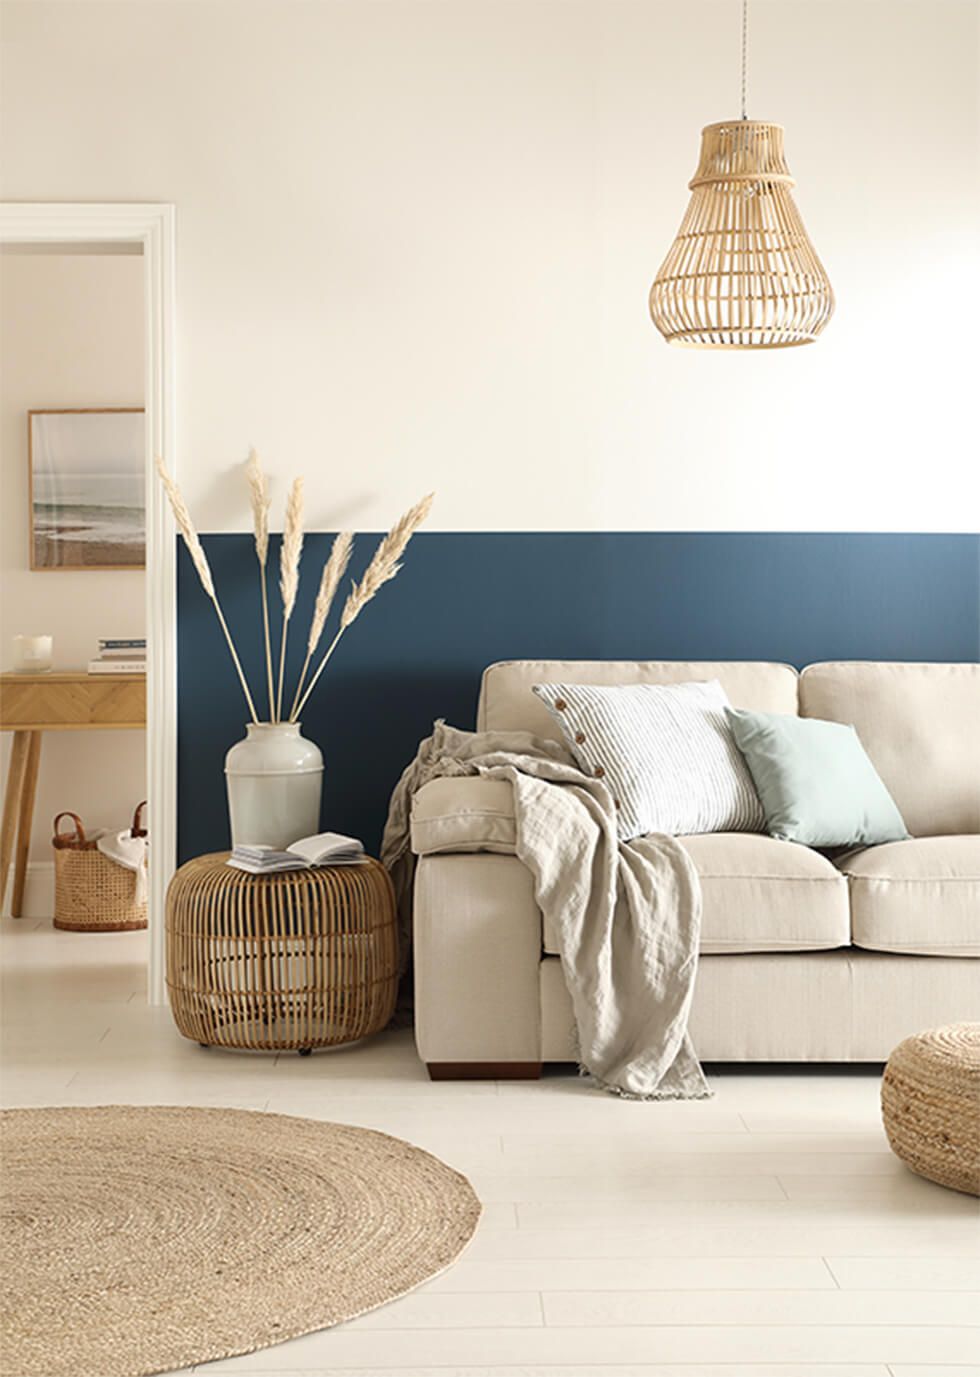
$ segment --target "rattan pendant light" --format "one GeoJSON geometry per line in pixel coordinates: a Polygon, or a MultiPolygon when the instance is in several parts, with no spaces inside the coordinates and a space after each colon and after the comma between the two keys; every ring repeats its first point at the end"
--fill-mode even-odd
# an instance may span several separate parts
{"type": "Polygon", "coordinates": [[[668,343],[715,349],[781,348],[814,342],[831,317],[835,303],[829,279],[811,243],[790,191],[794,183],[784,157],[782,126],[746,118],[747,0],[742,1],[742,116],[737,120],[710,124],[703,129],[699,166],[689,186],[693,194],[678,233],[656,276],[649,297],[651,317],[668,343]]]}

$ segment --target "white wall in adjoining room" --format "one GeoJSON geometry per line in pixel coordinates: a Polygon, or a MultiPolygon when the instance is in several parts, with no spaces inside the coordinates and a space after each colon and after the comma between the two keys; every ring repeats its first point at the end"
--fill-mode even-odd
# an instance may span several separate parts
{"type": "MultiPolygon", "coordinates": [[[[0,256],[0,488],[0,667],[7,671],[12,665],[12,637],[17,634],[50,634],[54,636],[55,669],[84,669],[96,655],[99,636],[139,637],[145,634],[144,575],[143,570],[30,571],[27,411],[44,408],[142,406],[144,383],[144,310],[142,256],[75,252],[55,253],[6,246],[0,256]]],[[[58,810],[78,812],[87,827],[126,826],[145,791],[145,734],[139,731],[45,732],[31,846],[31,863],[50,862],[51,821],[58,810]]],[[[9,752],[9,733],[3,733],[4,766],[9,752]]]]}
{"type": "Polygon", "coordinates": [[[432,530],[973,530],[980,524],[974,419],[978,201],[978,0],[751,0],[749,115],[783,123],[799,206],[837,291],[838,313],[817,345],[772,353],[718,354],[668,349],[647,318],[646,292],[686,206],[702,125],[738,114],[739,0],[5,0],[2,141],[6,198],[174,201],[178,213],[178,444],[181,479],[202,530],[245,529],[248,509],[228,476],[255,443],[273,473],[279,500],[292,472],[306,472],[310,524],[379,529],[423,490],[438,490],[432,530]]]}

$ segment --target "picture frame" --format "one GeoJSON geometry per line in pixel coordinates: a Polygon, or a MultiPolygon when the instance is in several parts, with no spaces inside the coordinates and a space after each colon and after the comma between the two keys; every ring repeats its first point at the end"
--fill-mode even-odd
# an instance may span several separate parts
{"type": "Polygon", "coordinates": [[[30,565],[31,571],[144,570],[146,559],[146,451],[144,407],[115,407],[33,409],[28,412],[28,446],[30,534],[30,565]]]}

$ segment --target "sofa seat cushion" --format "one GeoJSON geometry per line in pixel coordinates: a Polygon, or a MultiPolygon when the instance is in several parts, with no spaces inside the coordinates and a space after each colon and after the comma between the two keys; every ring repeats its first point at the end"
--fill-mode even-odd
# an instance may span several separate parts
{"type": "Polygon", "coordinates": [[[700,951],[705,954],[820,950],[849,945],[850,939],[847,888],[836,868],[819,853],[801,845],[755,834],[721,833],[680,838],[700,875],[703,903],[700,951]]]}
{"type": "Polygon", "coordinates": [[[853,940],[854,945],[878,951],[947,956],[980,957],[980,836],[959,835],[916,838],[853,852],[837,861],[849,880],[853,940]]]}
{"type": "MultiPolygon", "coordinates": [[[[850,944],[846,880],[822,855],[796,844],[778,841],[763,835],[740,833],[716,833],[678,839],[691,856],[701,880],[703,903],[700,951],[709,954],[821,950],[850,944]]],[[[551,955],[559,952],[558,936],[546,919],[544,926],[544,950],[551,955]]]]}
{"type": "Polygon", "coordinates": [[[417,791],[412,802],[411,833],[412,850],[420,855],[472,852],[514,853],[516,831],[512,787],[509,781],[471,776],[436,778],[417,791]]]}

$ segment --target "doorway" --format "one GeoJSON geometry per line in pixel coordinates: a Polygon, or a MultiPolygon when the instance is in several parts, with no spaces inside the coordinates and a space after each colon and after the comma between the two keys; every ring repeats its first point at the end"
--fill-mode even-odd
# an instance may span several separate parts
{"type": "MultiPolygon", "coordinates": [[[[43,311],[74,303],[58,340],[57,312],[51,315],[52,348],[35,360],[34,385],[40,386],[44,364],[52,391],[24,423],[35,447],[29,481],[45,488],[31,495],[30,522],[17,558],[13,543],[5,556],[4,641],[25,618],[52,621],[62,592],[69,610],[90,588],[90,606],[75,617],[59,615],[55,664],[99,659],[98,640],[146,640],[145,754],[133,739],[124,746],[121,774],[140,787],[144,770],[151,840],[148,892],[147,995],[151,1003],[164,1003],[164,901],[176,854],[175,543],[153,469],[154,456],[161,455],[173,473],[178,469],[174,451],[174,207],[154,204],[81,205],[8,203],[0,206],[0,243],[11,289],[5,299],[14,316],[38,303],[28,336],[34,345],[45,330],[43,311]],[[125,442],[142,448],[142,475],[102,475],[107,497],[104,523],[94,520],[95,498],[82,494],[90,509],[81,511],[75,492],[50,475],[47,454],[67,444],[84,445],[97,427],[104,452],[125,442]],[[93,317],[92,349],[104,351],[106,368],[98,380],[81,356],[71,369],[70,317],[104,291],[113,293],[100,333],[98,314],[93,317]],[[122,493],[138,486],[145,492],[145,576],[137,573],[139,537],[122,493]],[[118,578],[104,610],[96,584],[118,578]],[[39,598],[26,593],[22,555],[39,598]],[[91,386],[90,399],[71,390],[91,386]]],[[[112,780],[93,781],[96,810],[116,807],[112,780]]],[[[39,808],[33,836],[35,854],[50,820],[39,808]]],[[[2,660],[6,669],[15,651],[5,642],[2,660]]],[[[78,741],[100,733],[77,732],[78,741]]],[[[43,774],[39,797],[47,797],[43,774]]]]}

